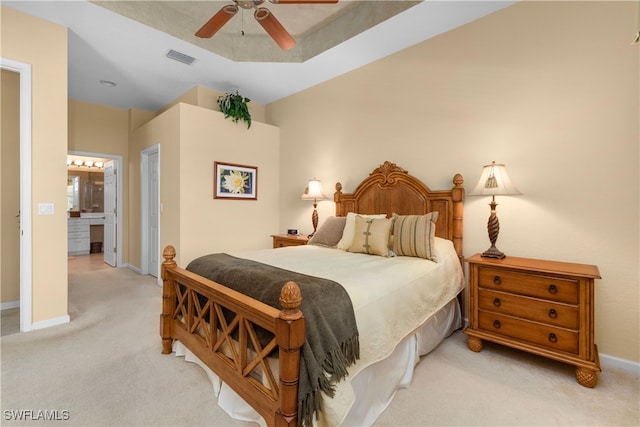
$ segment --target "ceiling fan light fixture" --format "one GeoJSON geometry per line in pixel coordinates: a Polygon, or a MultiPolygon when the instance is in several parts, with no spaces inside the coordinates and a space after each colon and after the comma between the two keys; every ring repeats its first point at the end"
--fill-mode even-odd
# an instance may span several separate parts
{"type": "Polygon", "coordinates": [[[338,3],[338,0],[268,0],[272,3],[275,4],[334,4],[338,3]]]}
{"type": "Polygon", "coordinates": [[[254,16],[257,21],[279,46],[283,50],[288,50],[292,48],[296,45],[296,41],[293,38],[269,10],[265,8],[255,8],[254,16]]]}
{"type": "Polygon", "coordinates": [[[244,9],[252,9],[259,6],[264,3],[265,0],[234,0],[237,5],[244,9]]]}

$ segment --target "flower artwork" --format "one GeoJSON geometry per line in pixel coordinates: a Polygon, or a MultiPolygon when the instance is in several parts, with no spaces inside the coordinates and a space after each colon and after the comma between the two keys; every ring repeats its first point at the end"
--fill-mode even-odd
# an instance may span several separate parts
{"type": "Polygon", "coordinates": [[[223,187],[222,191],[232,193],[238,194],[240,193],[244,194],[246,190],[250,191],[250,184],[248,181],[249,173],[238,171],[221,169],[220,173],[223,178],[223,187]]]}
{"type": "Polygon", "coordinates": [[[257,200],[257,167],[234,164],[230,163],[214,162],[214,198],[238,199],[253,200],[257,200]]]}

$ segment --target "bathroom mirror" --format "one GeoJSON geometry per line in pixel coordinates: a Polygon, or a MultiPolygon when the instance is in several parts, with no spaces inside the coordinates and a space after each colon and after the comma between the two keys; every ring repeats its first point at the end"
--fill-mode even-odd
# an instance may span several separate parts
{"type": "Polygon", "coordinates": [[[66,210],[87,213],[99,213],[104,212],[104,172],[95,172],[75,171],[68,174],[67,189],[68,202],[66,210]]]}
{"type": "Polygon", "coordinates": [[[67,186],[67,211],[80,211],[80,176],[68,175],[67,186]]]}

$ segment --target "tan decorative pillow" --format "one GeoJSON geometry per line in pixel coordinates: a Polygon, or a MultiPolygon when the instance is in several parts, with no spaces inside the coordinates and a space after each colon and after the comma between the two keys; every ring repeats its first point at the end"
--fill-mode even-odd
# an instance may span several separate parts
{"type": "Polygon", "coordinates": [[[436,223],[438,216],[438,211],[422,215],[407,215],[403,216],[394,214],[395,219],[393,233],[393,252],[398,256],[409,256],[425,258],[437,262],[434,245],[436,223]]]}
{"type": "Polygon", "coordinates": [[[352,242],[348,250],[350,252],[372,254],[372,255],[389,256],[389,240],[393,221],[385,218],[367,218],[357,215],[355,218],[354,234],[352,242]]]}
{"type": "Polygon", "coordinates": [[[348,250],[353,240],[355,219],[357,215],[361,216],[365,218],[386,218],[386,214],[362,214],[362,215],[351,212],[349,212],[346,217],[346,221],[342,237],[337,245],[337,249],[348,250]]]}
{"type": "Polygon", "coordinates": [[[307,244],[331,247],[335,247],[342,237],[346,221],[346,217],[329,217],[321,225],[307,244]]]}

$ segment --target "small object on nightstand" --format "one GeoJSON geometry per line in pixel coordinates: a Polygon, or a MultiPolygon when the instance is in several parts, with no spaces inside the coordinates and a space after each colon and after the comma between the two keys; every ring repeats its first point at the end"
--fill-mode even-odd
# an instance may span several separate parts
{"type": "Polygon", "coordinates": [[[597,347],[594,341],[594,282],[601,277],[597,266],[591,265],[510,257],[502,259],[491,259],[477,254],[466,260],[469,264],[469,325],[465,330],[469,350],[481,352],[483,339],[576,366],[576,378],[581,385],[591,388],[597,385],[597,372],[601,371],[597,347]]]}
{"type": "Polygon", "coordinates": [[[297,246],[306,245],[309,239],[305,236],[299,235],[295,235],[282,234],[278,235],[270,235],[273,239],[273,248],[279,248],[289,246],[297,246]]]}

